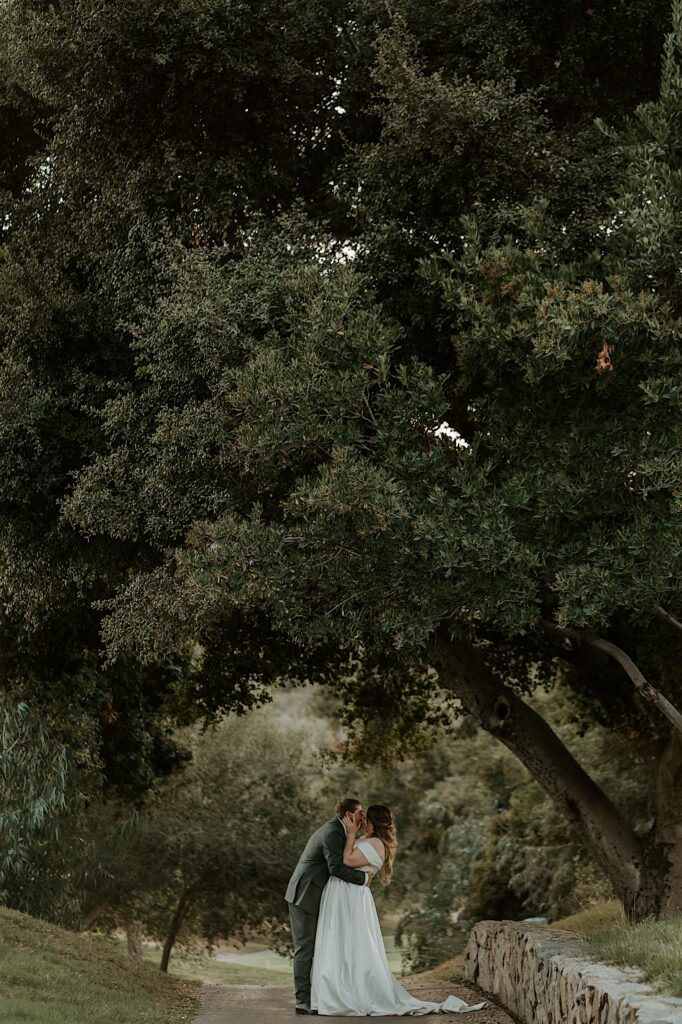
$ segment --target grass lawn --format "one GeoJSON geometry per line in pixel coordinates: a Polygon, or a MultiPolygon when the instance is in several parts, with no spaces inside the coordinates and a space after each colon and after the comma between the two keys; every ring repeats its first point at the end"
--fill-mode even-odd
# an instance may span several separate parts
{"type": "MultiPolygon", "coordinates": [[[[262,967],[248,961],[244,963],[222,962],[207,956],[190,956],[180,955],[174,952],[171,957],[168,971],[175,977],[182,979],[189,979],[213,984],[267,986],[293,986],[293,974],[290,961],[286,961],[283,968],[262,967]]],[[[151,947],[144,947],[144,959],[151,964],[158,965],[162,950],[151,947]]]]}
{"type": "Polygon", "coordinates": [[[553,927],[563,928],[576,932],[588,942],[592,956],[599,961],[620,966],[638,967],[646,979],[662,991],[682,998],[682,913],[659,921],[650,920],[634,925],[628,923],[619,904],[614,901],[554,923],[553,927]]]}
{"type": "MultiPolygon", "coordinates": [[[[232,947],[222,948],[217,951],[218,957],[228,955],[229,961],[203,955],[185,955],[177,950],[173,952],[169,965],[169,973],[178,978],[225,985],[279,986],[293,987],[292,961],[269,950],[266,941],[253,940],[238,948],[232,947]]],[[[399,977],[402,973],[402,958],[400,949],[396,947],[394,938],[395,921],[387,917],[382,924],[387,956],[392,971],[399,977]]],[[[162,950],[156,946],[147,945],[144,949],[144,957],[150,964],[159,965],[162,950]]]]}
{"type": "Polygon", "coordinates": [[[99,936],[72,933],[27,916],[0,907],[0,1021],[15,1024],[162,1024],[187,1024],[197,1012],[200,988],[195,983],[164,977],[149,964],[136,964],[111,941],[99,936]]]}

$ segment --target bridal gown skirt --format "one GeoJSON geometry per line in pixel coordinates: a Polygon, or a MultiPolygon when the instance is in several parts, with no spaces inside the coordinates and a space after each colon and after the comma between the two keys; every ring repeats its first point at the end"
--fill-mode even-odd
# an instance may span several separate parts
{"type": "Polygon", "coordinates": [[[470,1006],[454,995],[441,1004],[419,1000],[409,994],[393,975],[388,963],[373,896],[369,887],[346,883],[332,876],[324,887],[318,922],[311,980],[311,1007],[321,1015],[334,1016],[382,1016],[421,1015],[440,1012],[458,1013],[481,1008],[485,1003],[470,1006]]]}

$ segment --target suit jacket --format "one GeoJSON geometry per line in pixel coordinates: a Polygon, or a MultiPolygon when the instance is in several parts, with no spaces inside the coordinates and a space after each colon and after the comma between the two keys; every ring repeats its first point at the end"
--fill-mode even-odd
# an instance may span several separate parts
{"type": "Polygon", "coordinates": [[[285,896],[286,901],[299,907],[309,914],[318,915],[323,890],[331,874],[347,882],[362,885],[366,883],[366,873],[358,869],[350,868],[343,864],[343,854],[346,838],[345,828],[339,818],[333,818],[318,829],[309,839],[301,855],[288,884],[285,896]]]}

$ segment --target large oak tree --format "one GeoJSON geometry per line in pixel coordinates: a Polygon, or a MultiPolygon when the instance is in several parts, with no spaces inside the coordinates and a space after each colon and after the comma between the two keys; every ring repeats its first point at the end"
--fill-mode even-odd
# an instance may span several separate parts
{"type": "Polygon", "coordinates": [[[168,722],[250,704],[262,681],[288,674],[334,680],[346,665],[348,696],[387,722],[419,714],[438,683],[520,758],[570,819],[634,917],[682,906],[681,737],[673,722],[679,705],[680,604],[679,209],[680,20],[677,10],[657,101],[665,3],[574,7],[556,20],[541,3],[516,4],[500,22],[499,4],[399,5],[391,17],[373,3],[240,6],[197,0],[133,4],[9,2],[2,8],[10,117],[35,129],[10,136],[0,296],[4,322],[2,377],[3,667],[13,687],[97,720],[111,777],[142,779],[171,756],[162,743],[168,722]],[[648,836],[639,835],[525,699],[534,686],[560,672],[573,685],[578,708],[633,736],[633,754],[650,760],[658,808],[648,836]]]}

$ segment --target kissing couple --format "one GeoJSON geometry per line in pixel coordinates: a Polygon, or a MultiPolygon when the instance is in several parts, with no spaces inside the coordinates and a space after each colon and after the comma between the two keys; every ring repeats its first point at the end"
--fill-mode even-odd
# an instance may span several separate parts
{"type": "Polygon", "coordinates": [[[369,805],[365,814],[358,799],[342,799],[337,802],[334,817],[318,829],[308,840],[289,882],[285,897],[288,903],[294,951],[294,980],[297,1014],[335,1016],[386,1016],[419,1015],[440,1012],[466,1012],[483,1008],[485,1002],[470,1006],[456,996],[450,996],[441,1004],[415,999],[394,977],[389,967],[370,883],[376,874],[384,885],[390,884],[397,845],[396,827],[389,807],[377,804],[369,805]]]}

